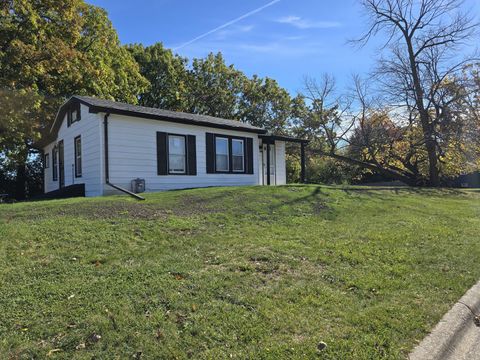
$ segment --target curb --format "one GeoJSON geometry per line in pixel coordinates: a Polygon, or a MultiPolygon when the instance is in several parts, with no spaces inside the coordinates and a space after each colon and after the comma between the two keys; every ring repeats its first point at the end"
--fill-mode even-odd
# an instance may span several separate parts
{"type": "Polygon", "coordinates": [[[476,314],[480,313],[480,280],[465,293],[463,297],[445,314],[429,335],[426,336],[414,349],[409,355],[407,359],[414,360],[473,359],[478,359],[480,355],[480,328],[475,325],[472,311],[476,314]]]}

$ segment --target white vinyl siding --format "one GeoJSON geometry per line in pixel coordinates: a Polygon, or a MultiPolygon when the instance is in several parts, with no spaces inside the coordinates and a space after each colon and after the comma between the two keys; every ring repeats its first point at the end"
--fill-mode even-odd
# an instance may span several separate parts
{"type": "MultiPolygon", "coordinates": [[[[286,147],[284,141],[275,141],[275,163],[276,169],[275,167],[276,172],[275,177],[276,181],[276,185],[284,185],[287,183],[286,178],[286,160],[285,153],[286,147]]],[[[297,150],[300,151],[300,149],[297,150]]]]}
{"type": "MultiPolygon", "coordinates": [[[[63,140],[64,144],[64,164],[65,186],[84,183],[87,196],[97,196],[103,194],[104,180],[102,176],[103,172],[103,141],[101,137],[103,125],[103,116],[98,114],[90,113],[88,107],[81,105],[81,120],[74,122],[68,127],[66,114],[59,129],[56,141],[48,145],[44,148],[44,152],[51,156],[53,148],[58,141],[63,140]],[[82,147],[81,151],[82,163],[82,178],[75,177],[75,157],[74,138],[81,136],[82,147]]],[[[52,159],[50,168],[44,172],[45,193],[59,188],[59,181],[53,181],[53,159],[52,159]]]]}
{"type": "MultiPolygon", "coordinates": [[[[145,119],[121,115],[111,114],[109,118],[109,147],[110,181],[114,184],[129,189],[131,188],[131,180],[137,178],[145,179],[146,191],[156,191],[196,187],[221,186],[258,185],[258,150],[259,142],[257,134],[253,133],[220,129],[155,120],[145,119]],[[206,133],[211,133],[228,136],[248,137],[253,139],[253,154],[255,174],[206,173],[206,133]],[[157,174],[157,159],[156,136],[157,131],[180,135],[192,135],[196,137],[196,153],[197,175],[171,176],[157,174]]],[[[105,193],[118,193],[109,187],[105,187],[105,193]]],[[[78,125],[84,120],[83,115],[81,120],[78,125]]]]}

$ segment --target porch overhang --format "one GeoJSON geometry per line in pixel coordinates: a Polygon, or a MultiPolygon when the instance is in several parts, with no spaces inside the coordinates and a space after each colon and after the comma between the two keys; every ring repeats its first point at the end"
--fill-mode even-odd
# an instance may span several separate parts
{"type": "MultiPolygon", "coordinates": [[[[287,142],[300,143],[301,147],[301,170],[300,179],[301,183],[306,183],[306,169],[305,148],[309,141],[309,140],[291,137],[278,135],[265,134],[267,135],[259,135],[259,139],[261,139],[263,144],[267,145],[266,149],[267,153],[267,169],[269,169],[270,163],[270,145],[275,144],[275,141],[282,141],[287,142]]],[[[267,170],[267,185],[270,185],[270,172],[271,171],[267,170]]]]}
{"type": "Polygon", "coordinates": [[[264,143],[269,143],[273,144],[275,140],[279,141],[292,142],[297,143],[308,144],[309,140],[291,137],[278,135],[270,135],[266,134],[268,135],[259,135],[259,137],[263,142],[264,143]]]}

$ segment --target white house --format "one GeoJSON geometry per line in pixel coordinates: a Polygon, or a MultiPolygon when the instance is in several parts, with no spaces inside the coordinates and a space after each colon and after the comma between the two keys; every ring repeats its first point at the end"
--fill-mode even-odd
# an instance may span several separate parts
{"type": "Polygon", "coordinates": [[[302,176],[304,176],[304,140],[268,135],[266,130],[238,121],[144,107],[83,96],[73,96],[61,106],[50,131],[48,139],[44,140],[44,185],[45,193],[64,191],[72,188],[81,189],[82,195],[93,196],[140,190],[132,185],[132,180],[138,179],[135,184],[144,184],[145,191],[157,191],[195,187],[241,185],[286,184],[285,141],[300,142],[302,151],[302,176]]]}

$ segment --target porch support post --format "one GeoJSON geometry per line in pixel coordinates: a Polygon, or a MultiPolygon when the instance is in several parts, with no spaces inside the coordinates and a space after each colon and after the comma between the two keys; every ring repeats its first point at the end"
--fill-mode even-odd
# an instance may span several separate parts
{"type": "Polygon", "coordinates": [[[306,165],[305,164],[305,143],[303,142],[301,142],[301,172],[300,179],[301,183],[306,183],[305,172],[306,165]]]}
{"type": "Polygon", "coordinates": [[[267,157],[266,161],[267,165],[266,164],[267,170],[266,168],[267,178],[267,185],[270,185],[271,181],[270,176],[270,144],[271,143],[267,142],[266,146],[266,157],[267,157]]]}

